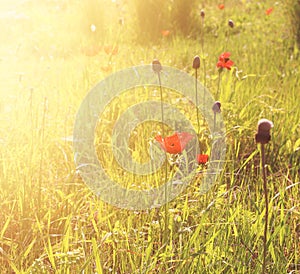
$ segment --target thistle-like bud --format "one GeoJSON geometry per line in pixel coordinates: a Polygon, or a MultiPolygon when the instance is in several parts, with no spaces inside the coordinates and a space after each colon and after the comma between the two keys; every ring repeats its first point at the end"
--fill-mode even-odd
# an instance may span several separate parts
{"type": "Polygon", "coordinates": [[[221,111],[221,103],[218,101],[217,101],[213,104],[212,109],[214,113],[220,113],[221,111]]]}
{"type": "Polygon", "coordinates": [[[198,55],[194,57],[193,64],[193,68],[196,69],[200,68],[200,58],[198,55]]]}
{"type": "Polygon", "coordinates": [[[200,14],[203,19],[204,19],[205,15],[205,11],[202,9],[201,8],[200,14]]]}
{"type": "Polygon", "coordinates": [[[158,59],[154,59],[152,62],[152,68],[154,72],[158,73],[162,70],[162,66],[158,59]]]}
{"type": "Polygon", "coordinates": [[[229,19],[228,22],[228,26],[232,28],[234,27],[234,23],[233,20],[229,19]]]}
{"type": "Polygon", "coordinates": [[[273,123],[270,121],[266,119],[260,119],[258,123],[258,127],[257,132],[255,136],[256,143],[267,144],[271,139],[270,131],[273,126],[273,123]]]}

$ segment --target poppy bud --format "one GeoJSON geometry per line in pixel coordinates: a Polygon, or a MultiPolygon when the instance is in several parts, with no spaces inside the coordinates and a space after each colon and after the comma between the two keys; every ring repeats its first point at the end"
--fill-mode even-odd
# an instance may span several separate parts
{"type": "Polygon", "coordinates": [[[228,25],[229,27],[233,28],[234,26],[234,22],[230,19],[229,18],[228,25]]]}
{"type": "Polygon", "coordinates": [[[214,113],[220,113],[221,111],[221,103],[218,101],[216,101],[213,105],[212,109],[214,113]]]}
{"type": "Polygon", "coordinates": [[[206,164],[208,162],[209,156],[210,155],[204,154],[198,154],[197,157],[198,164],[206,164]]]}
{"type": "Polygon", "coordinates": [[[205,11],[202,9],[201,8],[200,14],[203,19],[205,16],[205,11]]]}
{"type": "Polygon", "coordinates": [[[273,123],[270,121],[266,119],[261,119],[260,121],[259,119],[257,133],[255,136],[256,143],[267,144],[271,139],[270,131],[273,126],[273,123]]]}
{"type": "Polygon", "coordinates": [[[198,69],[200,66],[200,59],[198,55],[194,57],[193,63],[193,67],[194,69],[198,69]]]}
{"type": "Polygon", "coordinates": [[[153,71],[159,73],[162,69],[161,63],[160,63],[158,59],[154,59],[152,62],[152,67],[153,71]]]}

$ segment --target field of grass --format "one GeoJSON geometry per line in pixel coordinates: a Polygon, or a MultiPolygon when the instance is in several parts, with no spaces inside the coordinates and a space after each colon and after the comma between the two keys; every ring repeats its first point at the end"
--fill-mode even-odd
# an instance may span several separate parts
{"type": "MultiPolygon", "coordinates": [[[[215,273],[262,273],[264,257],[264,230],[266,210],[260,156],[261,151],[254,138],[259,118],[266,118],[272,121],[271,140],[266,146],[266,163],[268,194],[268,219],[266,265],[265,273],[300,273],[300,90],[299,21],[300,8],[299,1],[259,1],[244,0],[202,1],[198,4],[191,1],[90,0],[86,1],[64,0],[0,2],[0,24],[1,28],[0,65],[0,273],[215,273]],[[222,105],[221,110],[226,129],[226,159],[223,171],[216,183],[207,193],[200,195],[201,176],[191,182],[184,192],[165,206],[146,210],[130,210],[116,207],[104,202],[92,192],[82,179],[75,166],[72,139],[75,117],[81,103],[92,87],[112,73],[133,66],[149,64],[156,58],[165,66],[174,67],[194,76],[193,57],[199,54],[201,61],[198,79],[222,105]],[[233,69],[220,72],[216,66],[220,54],[227,51],[231,53],[230,59],[234,62],[233,69]],[[204,20],[199,14],[202,8],[205,12],[204,20]],[[234,27],[227,26],[230,18],[234,23],[234,27]]],[[[155,187],[164,181],[164,169],[148,178],[140,178],[122,173],[108,154],[112,125],[129,106],[151,98],[136,89],[134,95],[119,97],[111,101],[95,129],[97,155],[110,176],[121,185],[129,187],[155,187]],[[128,181],[137,184],[129,186],[128,181]]],[[[136,128],[129,146],[137,160],[146,159],[148,142],[157,133],[163,131],[161,122],[136,128]]],[[[179,102],[178,107],[190,119],[193,126],[197,127],[196,108],[179,102]]],[[[164,89],[166,101],[180,101],[178,94],[164,89]]],[[[209,145],[209,136],[203,134],[200,144],[209,145]]],[[[158,92],[151,100],[161,101],[158,92]]],[[[164,133],[173,134],[169,128],[164,133]]],[[[205,147],[207,154],[211,148],[205,147]]]]}

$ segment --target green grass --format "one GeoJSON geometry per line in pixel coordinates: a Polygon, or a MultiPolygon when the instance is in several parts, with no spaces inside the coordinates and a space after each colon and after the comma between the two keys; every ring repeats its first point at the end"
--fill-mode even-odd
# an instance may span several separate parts
{"type": "MultiPolygon", "coordinates": [[[[266,148],[269,197],[269,219],[267,265],[268,273],[298,273],[300,269],[300,213],[299,156],[297,149],[300,145],[299,55],[295,15],[300,10],[296,1],[225,1],[225,10],[219,10],[215,0],[205,4],[204,32],[201,27],[200,12],[201,6],[192,8],[190,35],[184,35],[177,29],[180,22],[165,24],[171,31],[170,36],[148,40],[139,41],[141,26],[135,27],[137,21],[144,14],[134,15],[134,1],[118,6],[112,2],[103,0],[82,2],[65,1],[41,3],[37,1],[26,1],[16,10],[29,18],[0,18],[5,40],[0,46],[0,122],[0,273],[260,273],[262,268],[264,215],[263,187],[260,166],[260,153],[254,139],[257,123],[260,118],[273,120],[272,139],[266,148]],[[222,104],[222,113],[226,126],[226,140],[227,150],[225,168],[217,183],[208,193],[201,195],[197,192],[201,180],[192,182],[185,192],[168,204],[166,215],[165,207],[142,211],[131,211],[117,208],[103,202],[94,195],[81,179],[74,166],[72,143],[63,137],[72,135],[76,112],[85,96],[94,85],[114,71],[140,64],[150,64],[155,57],[164,65],[176,67],[193,75],[192,62],[195,55],[201,56],[199,79],[215,97],[218,92],[218,72],[216,65],[219,55],[226,50],[230,52],[236,68],[221,73],[219,99],[222,104]],[[105,45],[118,46],[118,54],[108,54],[102,49],[105,45]],[[227,19],[232,19],[236,25],[232,30],[227,25],[227,19]],[[275,9],[268,17],[264,11],[272,5],[275,9]],[[95,7],[102,4],[106,7],[95,14],[95,7]],[[124,17],[124,26],[119,26],[118,17],[124,17]],[[90,30],[91,23],[97,25],[96,33],[90,30]],[[204,48],[202,53],[200,36],[204,36],[204,48]],[[102,21],[110,23],[102,27],[102,21]]],[[[196,126],[196,112],[190,115],[192,108],[185,111],[196,126]]],[[[123,98],[123,110],[133,101],[123,98]]],[[[119,115],[115,105],[115,110],[111,115],[119,115]]],[[[142,143],[141,151],[147,143],[142,143]]],[[[173,10],[171,14],[179,14],[173,10]]]]}

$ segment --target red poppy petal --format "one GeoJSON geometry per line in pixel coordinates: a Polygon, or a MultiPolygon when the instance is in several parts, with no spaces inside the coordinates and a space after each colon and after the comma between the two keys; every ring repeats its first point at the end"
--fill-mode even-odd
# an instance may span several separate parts
{"type": "Polygon", "coordinates": [[[231,53],[229,52],[224,52],[222,55],[224,59],[226,59],[230,57],[231,53]]]}
{"type": "Polygon", "coordinates": [[[156,135],[154,139],[159,143],[161,148],[166,151],[164,140],[161,135],[156,135]]]}
{"type": "Polygon", "coordinates": [[[225,66],[229,71],[231,68],[234,64],[234,62],[230,60],[228,60],[225,64],[225,66]]]}
{"type": "Polygon", "coordinates": [[[272,7],[270,8],[269,8],[265,11],[266,15],[270,15],[272,13],[273,9],[272,7]]]}
{"type": "Polygon", "coordinates": [[[220,61],[217,62],[217,67],[219,68],[223,68],[224,66],[224,62],[220,61]]]}
{"type": "Polygon", "coordinates": [[[165,148],[166,146],[166,151],[171,154],[176,154],[181,153],[183,149],[181,145],[179,137],[177,133],[174,134],[170,136],[168,136],[164,138],[165,148]]]}
{"type": "Polygon", "coordinates": [[[162,30],[161,32],[162,36],[166,36],[165,37],[169,35],[170,33],[170,31],[168,30],[162,30]]]}
{"type": "Polygon", "coordinates": [[[206,154],[198,154],[197,157],[198,164],[206,164],[208,162],[209,156],[206,154]]]}
{"type": "Polygon", "coordinates": [[[182,153],[182,152],[185,148],[188,142],[194,137],[192,134],[185,132],[180,132],[182,133],[175,132],[173,135],[162,138],[162,136],[160,135],[155,136],[155,140],[160,143],[161,148],[167,152],[168,153],[173,154],[177,154],[182,153]]]}

